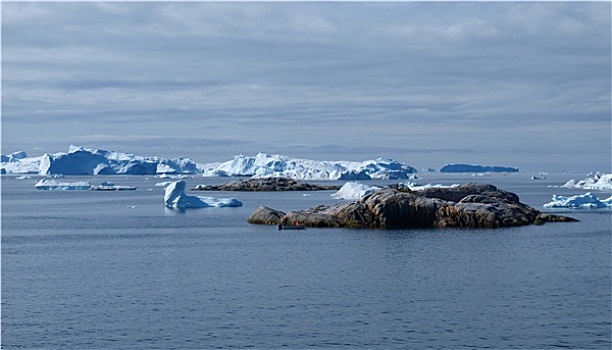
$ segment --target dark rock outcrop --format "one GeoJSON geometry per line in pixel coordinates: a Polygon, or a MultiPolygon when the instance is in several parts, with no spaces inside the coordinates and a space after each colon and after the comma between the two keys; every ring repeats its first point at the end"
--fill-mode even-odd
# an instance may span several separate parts
{"type": "Polygon", "coordinates": [[[297,222],[310,227],[337,227],[390,229],[455,227],[462,228],[493,228],[534,224],[541,224],[545,222],[560,222],[577,221],[571,218],[541,212],[521,202],[516,194],[498,189],[494,185],[467,184],[452,188],[439,188],[422,191],[404,192],[388,188],[379,190],[356,201],[328,206],[319,206],[303,210],[285,213],[264,207],[259,207],[247,221],[251,224],[278,224],[285,225],[297,222]]]}
{"type": "Polygon", "coordinates": [[[453,163],[443,166],[440,170],[441,173],[463,173],[476,172],[480,173],[487,172],[508,172],[512,173],[520,171],[517,167],[498,166],[475,165],[473,164],[460,164],[453,163]]]}
{"type": "Polygon", "coordinates": [[[336,190],[340,189],[340,186],[330,186],[313,184],[300,182],[292,179],[284,178],[259,178],[253,179],[232,181],[219,185],[199,185],[193,190],[210,191],[307,191],[330,190],[336,190]]]}

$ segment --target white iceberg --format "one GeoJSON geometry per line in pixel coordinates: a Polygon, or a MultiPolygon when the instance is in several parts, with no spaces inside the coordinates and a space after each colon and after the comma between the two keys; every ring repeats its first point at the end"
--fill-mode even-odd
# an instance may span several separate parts
{"type": "Polygon", "coordinates": [[[15,152],[9,155],[1,155],[0,168],[0,172],[3,174],[38,174],[42,157],[28,157],[26,153],[22,151],[18,151],[20,152],[15,152]]]}
{"type": "Polygon", "coordinates": [[[583,195],[579,195],[567,197],[565,196],[553,195],[552,201],[544,205],[544,207],[549,208],[580,208],[587,209],[608,208],[612,207],[612,196],[606,199],[601,200],[595,195],[589,192],[583,195]]]}
{"type": "Polygon", "coordinates": [[[89,182],[59,182],[55,180],[49,179],[41,179],[35,184],[35,188],[42,190],[90,190],[92,187],[89,182]]]}
{"type": "Polygon", "coordinates": [[[105,182],[101,182],[100,186],[94,187],[92,187],[92,190],[103,191],[115,191],[132,190],[136,190],[136,187],[132,186],[126,186],[116,185],[112,182],[104,181],[105,182]]]}
{"type": "Polygon", "coordinates": [[[612,173],[602,174],[597,173],[593,174],[589,174],[585,179],[577,181],[573,179],[570,180],[560,187],[569,188],[575,188],[591,190],[603,190],[608,191],[612,190],[612,173]]]}
{"type": "Polygon", "coordinates": [[[360,199],[369,194],[375,191],[380,189],[380,187],[373,186],[369,186],[355,182],[346,182],[338,191],[331,195],[334,198],[339,199],[356,200],[360,199]]]}
{"type": "Polygon", "coordinates": [[[19,174],[36,173],[42,175],[62,174],[67,175],[112,175],[116,174],[149,175],[168,173],[198,173],[198,164],[186,158],[165,159],[156,157],[144,157],[131,154],[104,150],[93,150],[75,146],[70,146],[68,153],[61,152],[53,154],[47,154],[37,157],[27,157],[24,152],[17,152],[7,156],[2,156],[0,167],[4,173],[14,173],[19,174]]]}
{"type": "Polygon", "coordinates": [[[176,209],[200,208],[215,207],[238,207],[242,206],[242,202],[234,198],[221,198],[207,197],[193,196],[185,194],[186,182],[183,180],[179,180],[168,185],[165,189],[164,204],[165,202],[166,207],[176,209]]]}
{"type": "Polygon", "coordinates": [[[360,162],[350,161],[323,161],[292,158],[285,156],[259,153],[255,156],[237,155],[232,160],[221,163],[206,164],[202,175],[206,177],[229,176],[270,177],[284,177],[299,180],[364,180],[375,179],[379,180],[392,179],[408,179],[410,174],[417,172],[414,168],[391,159],[379,159],[360,162]]]}

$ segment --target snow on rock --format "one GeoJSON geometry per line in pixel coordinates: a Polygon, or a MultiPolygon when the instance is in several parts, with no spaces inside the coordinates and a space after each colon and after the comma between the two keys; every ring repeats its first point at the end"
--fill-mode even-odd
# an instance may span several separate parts
{"type": "Polygon", "coordinates": [[[201,208],[214,207],[237,207],[242,206],[242,202],[234,198],[221,198],[207,197],[193,196],[185,194],[186,182],[183,180],[179,180],[168,185],[165,189],[164,203],[167,207],[175,209],[201,208]]]}
{"type": "Polygon", "coordinates": [[[612,196],[607,199],[601,200],[595,195],[589,192],[583,195],[579,195],[568,197],[556,195],[553,195],[552,201],[544,205],[544,207],[549,208],[580,208],[587,209],[608,208],[612,207],[612,196]]]}
{"type": "Polygon", "coordinates": [[[48,154],[38,157],[27,157],[24,152],[17,152],[7,156],[3,156],[0,169],[4,169],[5,173],[36,173],[43,175],[63,174],[68,175],[109,175],[118,174],[149,175],[165,173],[197,173],[197,163],[185,158],[166,159],[155,157],[144,157],[131,154],[104,150],[93,150],[75,146],[70,146],[68,153],[61,152],[53,154],[48,154]]]}
{"type": "Polygon", "coordinates": [[[89,182],[59,182],[55,180],[51,179],[41,179],[35,184],[35,188],[42,190],[90,190],[92,187],[89,182]]]}
{"type": "Polygon", "coordinates": [[[585,179],[578,181],[572,179],[568,181],[560,187],[569,188],[574,188],[594,190],[612,190],[612,173],[604,174],[597,173],[593,174],[589,174],[585,179]]]}
{"type": "Polygon", "coordinates": [[[221,163],[208,164],[203,171],[203,176],[207,177],[222,176],[248,176],[256,178],[261,177],[281,177],[299,180],[355,180],[384,179],[408,179],[408,175],[417,172],[414,168],[391,159],[379,159],[360,162],[350,161],[323,161],[292,158],[285,156],[259,153],[255,156],[237,155],[232,160],[221,163]]]}
{"type": "Polygon", "coordinates": [[[338,199],[342,199],[355,200],[360,199],[369,194],[375,191],[380,189],[380,187],[373,186],[369,186],[355,182],[346,182],[338,191],[331,195],[334,198],[338,199]]]}
{"type": "Polygon", "coordinates": [[[493,172],[517,172],[520,170],[516,167],[496,166],[490,166],[470,164],[453,163],[449,163],[442,167],[440,170],[441,173],[467,173],[474,172],[478,173],[493,172]]]}

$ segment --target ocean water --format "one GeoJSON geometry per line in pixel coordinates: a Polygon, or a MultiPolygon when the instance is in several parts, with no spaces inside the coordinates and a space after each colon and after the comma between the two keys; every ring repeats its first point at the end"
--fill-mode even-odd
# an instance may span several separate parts
{"type": "MultiPolygon", "coordinates": [[[[151,177],[68,177],[64,181],[112,181],[119,185],[138,185],[137,191],[113,192],[79,191],[40,191],[33,188],[37,179],[19,180],[9,176],[2,177],[2,349],[156,349],[275,348],[460,349],[611,349],[611,212],[607,210],[556,211],[582,220],[577,223],[560,223],[490,230],[397,230],[309,229],[302,231],[279,231],[273,226],[248,225],[246,219],[260,203],[283,211],[336,202],[329,191],[264,193],[212,192],[197,195],[239,198],[245,205],[239,208],[210,208],[179,212],[163,208],[163,189],[153,185],[164,180],[151,177]]],[[[535,182],[526,175],[476,177],[425,173],[419,183],[441,183],[486,182],[517,193],[523,201],[542,210],[553,194],[572,195],[587,191],[547,187],[562,184],[571,177],[559,175],[535,182]]],[[[188,185],[224,183],[225,179],[187,178],[188,185]]],[[[595,191],[601,198],[611,195],[595,191]]]]}

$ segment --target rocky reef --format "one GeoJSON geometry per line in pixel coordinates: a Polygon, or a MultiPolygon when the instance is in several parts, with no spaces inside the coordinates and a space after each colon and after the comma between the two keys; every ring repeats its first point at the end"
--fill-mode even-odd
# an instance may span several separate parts
{"type": "Polygon", "coordinates": [[[421,191],[402,191],[390,188],[382,189],[355,201],[327,206],[323,205],[299,211],[284,212],[263,206],[258,207],[249,218],[248,222],[253,224],[286,225],[298,222],[308,227],[338,227],[384,229],[435,228],[494,228],[536,224],[547,222],[566,222],[577,221],[573,218],[541,212],[521,202],[516,194],[501,190],[492,185],[470,183],[451,188],[431,188],[421,191]]]}
{"type": "Polygon", "coordinates": [[[258,178],[243,180],[232,181],[219,185],[199,185],[194,188],[194,190],[207,191],[307,191],[330,190],[338,190],[341,186],[324,185],[320,185],[300,182],[293,179],[269,177],[271,178],[258,178]]]}

